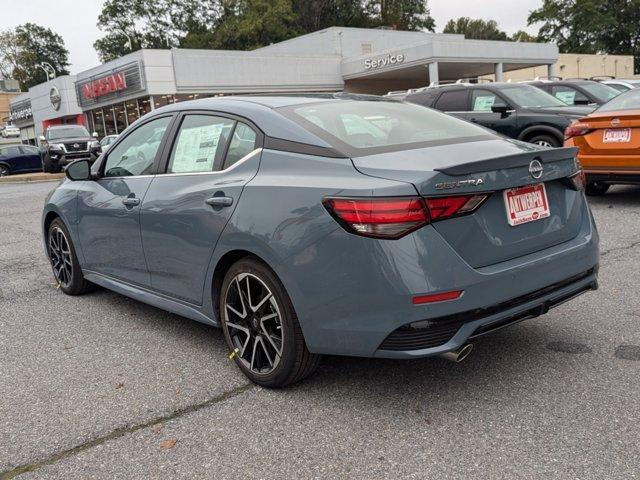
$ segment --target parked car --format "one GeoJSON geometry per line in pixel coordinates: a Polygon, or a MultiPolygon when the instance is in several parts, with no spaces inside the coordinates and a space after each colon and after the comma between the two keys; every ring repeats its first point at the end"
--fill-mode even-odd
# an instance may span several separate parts
{"type": "Polygon", "coordinates": [[[10,146],[0,146],[0,177],[9,175],[15,173],[26,173],[41,170],[41,161],[40,152],[37,147],[26,145],[12,145],[10,146]]]}
{"type": "Polygon", "coordinates": [[[97,133],[91,135],[84,126],[78,125],[60,125],[50,127],[46,130],[44,135],[39,138],[42,155],[42,167],[43,171],[49,173],[60,172],[64,166],[76,160],[85,159],[91,162],[95,161],[101,152],[101,146],[97,139],[97,133]]]}
{"type": "Polygon", "coordinates": [[[437,109],[488,128],[508,137],[547,147],[562,147],[564,129],[574,120],[591,112],[594,108],[586,107],[571,107],[548,94],[528,85],[507,83],[495,83],[481,84],[458,83],[426,88],[406,95],[405,101],[437,109]]]}
{"type": "Polygon", "coordinates": [[[567,79],[565,80],[535,80],[527,83],[536,87],[554,96],[563,102],[568,105],[586,105],[594,107],[605,104],[620,93],[620,91],[601,82],[591,80],[575,79],[567,79]]]}
{"type": "Polygon", "coordinates": [[[620,92],[624,92],[634,88],[640,88],[640,79],[627,79],[613,78],[611,79],[604,80],[600,82],[615,89],[620,92]]]}
{"type": "Polygon", "coordinates": [[[568,127],[565,133],[565,146],[578,147],[579,151],[578,158],[586,176],[586,193],[590,195],[604,195],[612,184],[640,184],[640,89],[633,89],[621,94],[591,114],[576,121],[568,127]]]}
{"type": "Polygon", "coordinates": [[[118,135],[107,135],[100,140],[100,145],[102,149],[102,150],[106,150],[106,148],[110,145],[115,142],[115,141],[118,137],[118,135]]]}
{"type": "Polygon", "coordinates": [[[506,139],[470,123],[414,104],[356,95],[317,97],[233,97],[182,102],[154,110],[128,128],[93,166],[81,159],[66,169],[67,178],[46,198],[42,225],[47,253],[61,291],[74,296],[89,291],[94,283],[194,320],[222,327],[231,357],[248,378],[262,386],[277,387],[296,382],[314,371],[322,354],[412,359],[437,354],[458,362],[469,354],[473,338],[542,313],[597,286],[598,235],[584,195],[574,149],[547,149],[506,139]],[[163,139],[144,163],[129,154],[160,131],[163,139]]]}
{"type": "Polygon", "coordinates": [[[20,129],[12,125],[7,125],[2,129],[1,134],[3,138],[15,138],[20,137],[20,129]]]}

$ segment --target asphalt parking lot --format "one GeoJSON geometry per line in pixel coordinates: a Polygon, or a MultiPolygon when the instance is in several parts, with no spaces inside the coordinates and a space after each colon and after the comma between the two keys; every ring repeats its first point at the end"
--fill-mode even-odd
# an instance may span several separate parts
{"type": "Polygon", "coordinates": [[[615,187],[606,196],[590,200],[601,234],[600,289],[541,316],[479,340],[473,354],[458,366],[437,358],[410,362],[328,357],[313,377],[286,390],[270,391],[249,384],[228,358],[222,332],[103,290],[83,297],[67,297],[57,290],[42,248],[39,220],[44,197],[56,183],[0,184],[0,386],[0,478],[315,478],[626,479],[640,478],[640,187],[615,187]]]}

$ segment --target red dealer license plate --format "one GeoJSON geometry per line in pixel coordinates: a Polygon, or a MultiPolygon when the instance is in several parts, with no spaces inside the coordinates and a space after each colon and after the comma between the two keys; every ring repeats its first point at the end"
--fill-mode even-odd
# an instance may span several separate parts
{"type": "Polygon", "coordinates": [[[515,226],[545,218],[550,216],[550,212],[546,192],[545,185],[541,183],[539,184],[510,189],[504,191],[504,197],[509,225],[515,226]]]}

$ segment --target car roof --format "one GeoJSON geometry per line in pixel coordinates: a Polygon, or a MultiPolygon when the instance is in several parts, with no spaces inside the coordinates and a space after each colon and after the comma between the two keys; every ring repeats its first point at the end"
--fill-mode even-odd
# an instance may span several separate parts
{"type": "Polygon", "coordinates": [[[297,123],[279,112],[278,109],[292,106],[319,103],[337,102],[343,100],[365,100],[395,102],[398,101],[377,96],[342,93],[332,94],[278,95],[272,96],[267,95],[253,96],[249,95],[216,97],[192,100],[167,105],[157,109],[144,118],[148,118],[170,112],[179,112],[187,110],[203,110],[224,112],[246,118],[260,128],[264,134],[270,137],[326,148],[333,148],[329,143],[307,130],[297,123]]]}

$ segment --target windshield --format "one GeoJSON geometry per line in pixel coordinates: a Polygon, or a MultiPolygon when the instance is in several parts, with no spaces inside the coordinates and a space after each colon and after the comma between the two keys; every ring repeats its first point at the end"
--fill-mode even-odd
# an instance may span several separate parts
{"type": "Polygon", "coordinates": [[[515,85],[502,88],[501,92],[515,107],[526,108],[539,108],[562,107],[568,107],[565,103],[553,96],[536,87],[529,85],[515,85]]]}
{"type": "Polygon", "coordinates": [[[68,126],[70,127],[57,128],[48,130],[46,136],[47,140],[56,140],[68,138],[85,137],[91,137],[88,131],[85,127],[79,126],[68,126]]]}
{"type": "Polygon", "coordinates": [[[620,94],[598,109],[597,111],[602,112],[633,109],[640,109],[640,89],[633,89],[620,94]]]}
{"type": "Polygon", "coordinates": [[[587,83],[581,84],[581,87],[585,89],[590,94],[601,102],[606,102],[619,95],[621,92],[607,85],[601,83],[593,82],[587,83]]]}
{"type": "Polygon", "coordinates": [[[330,134],[329,143],[336,143],[335,139],[353,148],[364,148],[387,147],[404,144],[437,141],[446,141],[469,137],[485,136],[490,134],[484,129],[439,112],[417,105],[391,101],[338,100],[338,101],[319,103],[293,108],[293,112],[304,127],[319,134],[326,133],[330,134]]]}

